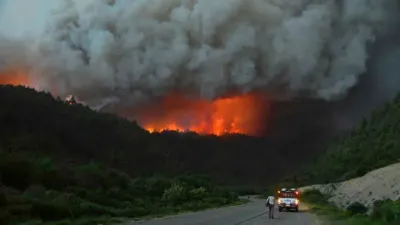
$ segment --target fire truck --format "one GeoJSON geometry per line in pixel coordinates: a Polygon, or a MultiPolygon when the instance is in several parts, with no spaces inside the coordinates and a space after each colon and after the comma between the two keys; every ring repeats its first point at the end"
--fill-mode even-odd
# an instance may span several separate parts
{"type": "Polygon", "coordinates": [[[283,188],[280,190],[278,190],[278,208],[280,213],[283,209],[288,210],[294,210],[297,212],[298,212],[299,200],[300,193],[298,189],[294,188],[289,189],[283,188]]]}

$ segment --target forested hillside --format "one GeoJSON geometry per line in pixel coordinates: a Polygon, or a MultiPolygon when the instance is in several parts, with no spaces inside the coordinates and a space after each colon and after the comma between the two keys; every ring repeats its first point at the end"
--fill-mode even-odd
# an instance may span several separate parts
{"type": "Polygon", "coordinates": [[[86,162],[95,161],[124,171],[133,176],[145,176],[153,174],[174,175],[190,172],[206,174],[210,176],[213,181],[229,184],[264,184],[278,178],[290,168],[279,162],[284,161],[293,165],[298,159],[297,154],[292,155],[276,147],[275,143],[265,138],[250,137],[239,135],[229,135],[221,137],[211,136],[202,136],[192,133],[166,132],[151,134],[144,130],[135,123],[118,117],[112,114],[99,113],[79,104],[71,105],[59,99],[55,99],[49,94],[22,87],[0,86],[0,124],[1,146],[9,150],[25,150],[35,154],[43,153],[50,154],[56,158],[76,162],[86,162]],[[268,158],[274,158],[269,164],[265,163],[268,158]]]}
{"type": "Polygon", "coordinates": [[[348,180],[348,179],[361,176],[372,170],[400,161],[400,95],[390,103],[388,103],[382,108],[374,112],[372,116],[363,120],[350,134],[345,137],[335,141],[328,149],[315,159],[315,162],[307,167],[304,173],[295,178],[300,184],[321,183],[327,183],[348,180]]]}
{"type": "Polygon", "coordinates": [[[209,156],[193,152],[201,148],[214,150],[218,147],[226,147],[224,138],[220,140],[213,137],[205,138],[192,134],[165,133],[151,135],[135,124],[112,115],[97,113],[81,105],[70,105],[45,93],[38,93],[34,90],[21,87],[0,86],[0,224],[69,224],[94,224],[114,221],[117,218],[151,216],[169,214],[189,210],[196,210],[239,203],[237,194],[210,181],[209,176],[195,175],[196,168],[202,168],[202,163],[212,165],[216,161],[207,161],[209,156]],[[190,171],[190,163],[195,164],[190,171]]]}

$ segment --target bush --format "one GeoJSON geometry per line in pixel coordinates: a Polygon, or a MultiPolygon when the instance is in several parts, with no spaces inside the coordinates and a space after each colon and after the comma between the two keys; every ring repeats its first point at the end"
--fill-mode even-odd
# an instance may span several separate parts
{"type": "Polygon", "coordinates": [[[366,214],[368,210],[368,208],[364,205],[363,204],[358,202],[355,202],[351,204],[346,208],[347,212],[348,212],[352,215],[361,214],[366,214]]]}
{"type": "Polygon", "coordinates": [[[400,201],[382,200],[384,201],[379,201],[375,202],[371,216],[373,219],[386,221],[387,222],[400,222],[400,201]]]}
{"type": "Polygon", "coordinates": [[[199,187],[201,188],[196,188],[191,190],[189,193],[189,195],[190,199],[196,200],[200,200],[206,198],[208,194],[205,188],[203,187],[199,187]]]}
{"type": "Polygon", "coordinates": [[[185,201],[187,197],[186,191],[183,186],[178,184],[173,184],[169,189],[165,190],[165,191],[162,198],[163,201],[170,203],[174,205],[177,205],[185,201]]]}

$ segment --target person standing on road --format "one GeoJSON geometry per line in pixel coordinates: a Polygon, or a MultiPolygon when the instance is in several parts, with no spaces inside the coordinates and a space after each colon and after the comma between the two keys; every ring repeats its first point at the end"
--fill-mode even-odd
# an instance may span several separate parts
{"type": "Polygon", "coordinates": [[[267,200],[266,201],[266,206],[269,210],[269,218],[272,219],[274,218],[274,212],[275,206],[274,208],[275,201],[275,197],[273,196],[268,196],[267,200]]]}

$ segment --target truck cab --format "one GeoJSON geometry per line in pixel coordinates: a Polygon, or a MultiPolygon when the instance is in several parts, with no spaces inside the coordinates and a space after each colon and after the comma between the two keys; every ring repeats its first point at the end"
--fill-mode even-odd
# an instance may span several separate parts
{"type": "Polygon", "coordinates": [[[280,212],[285,209],[286,210],[293,210],[297,212],[298,212],[299,199],[299,195],[300,193],[297,189],[293,188],[289,189],[283,188],[280,190],[278,190],[278,206],[279,212],[280,212]]]}

